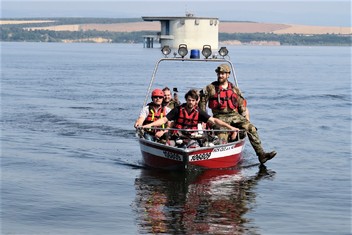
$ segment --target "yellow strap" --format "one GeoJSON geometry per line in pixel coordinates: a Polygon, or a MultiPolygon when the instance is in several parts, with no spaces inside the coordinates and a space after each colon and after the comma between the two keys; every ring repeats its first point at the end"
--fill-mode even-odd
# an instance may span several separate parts
{"type": "Polygon", "coordinates": [[[150,110],[152,114],[152,116],[151,120],[154,121],[154,113],[155,115],[154,110],[150,110]]]}
{"type": "MultiPolygon", "coordinates": [[[[155,115],[155,114],[154,110],[150,110],[152,114],[152,119],[151,117],[152,121],[154,121],[155,115]]],[[[163,118],[163,112],[161,112],[160,118],[163,118]]],[[[162,128],[165,128],[165,124],[162,124],[162,128]]],[[[149,130],[151,130],[150,128],[149,130]]]]}
{"type": "MultiPolygon", "coordinates": [[[[163,118],[163,109],[161,112],[160,119],[163,118]]],[[[161,127],[164,128],[165,128],[165,122],[164,125],[163,123],[161,127]]]]}

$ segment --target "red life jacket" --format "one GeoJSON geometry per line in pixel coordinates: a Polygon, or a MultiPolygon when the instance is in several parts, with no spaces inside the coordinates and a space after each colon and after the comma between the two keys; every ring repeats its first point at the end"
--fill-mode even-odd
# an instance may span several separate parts
{"type": "MultiPolygon", "coordinates": [[[[162,107],[158,109],[157,110],[153,103],[148,103],[150,104],[147,104],[149,108],[149,113],[145,120],[144,119],[143,125],[145,125],[153,122],[157,120],[166,116],[166,107],[162,107]]],[[[165,128],[165,124],[164,125],[163,123],[162,128],[165,128]]]]}
{"type": "Polygon", "coordinates": [[[184,103],[179,109],[179,116],[175,123],[175,128],[180,129],[198,129],[197,126],[199,118],[199,112],[198,107],[194,109],[189,113],[187,111],[186,106],[184,103]]]}
{"type": "Polygon", "coordinates": [[[215,89],[215,94],[211,97],[209,99],[209,103],[208,105],[210,109],[217,109],[222,110],[226,108],[237,111],[238,105],[237,101],[238,97],[236,93],[234,92],[232,83],[229,82],[228,85],[227,89],[226,89],[219,87],[218,82],[213,82],[212,84],[214,85],[215,89]]]}

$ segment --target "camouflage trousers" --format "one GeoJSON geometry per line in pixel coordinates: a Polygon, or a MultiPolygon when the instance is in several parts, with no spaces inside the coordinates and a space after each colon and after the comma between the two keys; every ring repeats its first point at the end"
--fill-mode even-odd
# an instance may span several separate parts
{"type": "MultiPolygon", "coordinates": [[[[225,114],[214,114],[213,116],[241,130],[245,130],[248,136],[250,142],[253,148],[258,156],[264,152],[263,147],[262,149],[261,141],[257,132],[257,128],[252,124],[244,117],[237,113],[229,113],[225,114]]],[[[227,139],[227,133],[220,133],[218,138],[223,138],[227,139]]]]}

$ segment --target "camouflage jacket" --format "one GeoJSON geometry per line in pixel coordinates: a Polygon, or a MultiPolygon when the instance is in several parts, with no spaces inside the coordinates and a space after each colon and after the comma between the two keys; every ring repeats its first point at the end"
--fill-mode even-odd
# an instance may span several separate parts
{"type": "MultiPolygon", "coordinates": [[[[205,111],[210,97],[214,96],[216,92],[216,89],[213,82],[204,88],[200,91],[200,99],[199,104],[198,104],[201,109],[205,111]]],[[[243,116],[245,117],[246,115],[246,101],[242,94],[242,93],[238,87],[236,87],[231,83],[233,90],[238,96],[237,105],[238,103],[238,113],[243,116]]],[[[223,109],[224,110],[212,109],[213,116],[214,115],[218,113],[227,113],[236,112],[236,110],[231,110],[227,108],[223,109]]]]}
{"type": "Polygon", "coordinates": [[[180,102],[177,102],[173,99],[171,99],[171,100],[167,106],[169,108],[172,110],[174,108],[180,106],[180,102]]]}

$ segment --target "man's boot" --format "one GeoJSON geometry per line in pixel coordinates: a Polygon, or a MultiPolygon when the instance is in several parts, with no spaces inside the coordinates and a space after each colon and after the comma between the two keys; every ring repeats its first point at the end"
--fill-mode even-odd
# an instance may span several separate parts
{"type": "Polygon", "coordinates": [[[278,153],[275,151],[274,151],[267,153],[263,152],[259,154],[258,155],[258,159],[261,164],[263,164],[269,160],[270,160],[275,157],[275,155],[278,153]]]}

